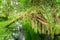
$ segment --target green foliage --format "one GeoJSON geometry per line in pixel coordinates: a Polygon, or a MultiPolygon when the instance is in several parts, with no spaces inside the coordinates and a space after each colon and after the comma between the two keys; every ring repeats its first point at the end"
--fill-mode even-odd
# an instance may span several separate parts
{"type": "Polygon", "coordinates": [[[25,34],[26,40],[41,40],[41,36],[40,38],[39,33],[35,33],[34,30],[35,29],[32,29],[31,25],[31,21],[29,20],[24,23],[23,24],[23,29],[25,30],[25,34]]]}
{"type": "MultiPolygon", "coordinates": [[[[6,0],[4,1],[4,0],[0,0],[0,15],[4,17],[7,15],[7,13],[12,14],[8,16],[8,20],[5,20],[5,21],[0,21],[0,40],[5,40],[6,37],[10,37],[12,32],[13,32],[11,31],[13,28],[17,27],[15,23],[9,26],[8,28],[6,28],[4,27],[5,24],[8,24],[13,18],[14,17],[14,14],[20,13],[20,12],[24,12],[25,10],[33,6],[36,7],[36,10],[40,12],[41,11],[44,17],[47,19],[47,20],[50,23],[50,29],[49,30],[51,30],[51,33],[53,35],[54,33],[59,34],[60,32],[59,32],[60,31],[60,25],[56,26],[56,23],[54,22],[53,15],[52,15],[54,11],[54,10],[58,8],[58,10],[59,10],[58,12],[56,12],[57,13],[57,15],[59,18],[60,19],[60,12],[59,11],[60,11],[60,4],[59,4],[60,3],[60,0],[6,0]],[[17,12],[15,12],[16,10],[17,12]],[[11,17],[11,19],[9,17],[11,17]],[[13,17],[10,16],[13,16],[13,17]],[[11,3],[12,2],[12,4],[11,3]],[[13,13],[15,13],[13,14],[13,13]],[[2,15],[1,14],[2,14],[2,15]],[[51,30],[52,29],[52,30],[51,30]]],[[[24,20],[22,20],[23,29],[25,30],[25,37],[26,37],[26,40],[41,40],[41,37],[39,36],[40,35],[39,33],[36,33],[34,32],[34,29],[32,29],[31,19],[28,18],[26,18],[26,21],[24,22],[24,20]]],[[[0,18],[1,20],[4,20],[4,19],[2,19],[0,18]]],[[[33,8],[32,8],[33,9],[33,8]]],[[[58,40],[59,40],[59,39],[58,40]]]]}

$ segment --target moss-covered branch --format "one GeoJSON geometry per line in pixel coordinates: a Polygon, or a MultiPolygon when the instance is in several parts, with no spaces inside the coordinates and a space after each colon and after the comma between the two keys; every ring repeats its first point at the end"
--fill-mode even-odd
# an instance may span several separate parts
{"type": "Polygon", "coordinates": [[[9,22],[9,23],[4,26],[7,27],[8,27],[15,22],[20,19],[26,16],[26,14],[29,14],[30,12],[30,10],[27,10],[27,11],[21,14],[17,14],[15,19],[14,17],[13,20],[9,22]]]}

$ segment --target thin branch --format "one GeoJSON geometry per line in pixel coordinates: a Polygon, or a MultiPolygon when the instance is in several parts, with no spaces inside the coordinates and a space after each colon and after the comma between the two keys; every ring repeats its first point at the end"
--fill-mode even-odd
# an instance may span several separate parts
{"type": "Polygon", "coordinates": [[[28,11],[24,12],[24,15],[22,12],[22,16],[20,13],[18,16],[18,13],[16,17],[18,18],[15,18],[7,24],[6,23],[5,27],[8,27],[15,22],[20,19],[24,17],[25,17],[25,15],[30,13],[30,10],[26,10],[28,11]]]}

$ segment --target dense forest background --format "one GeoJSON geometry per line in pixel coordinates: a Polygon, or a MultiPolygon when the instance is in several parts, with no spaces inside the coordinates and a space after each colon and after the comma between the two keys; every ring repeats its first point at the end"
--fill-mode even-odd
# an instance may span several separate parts
{"type": "Polygon", "coordinates": [[[21,40],[20,37],[21,39],[23,35],[25,38],[25,40],[60,40],[60,0],[0,0],[0,40],[21,40]]]}

